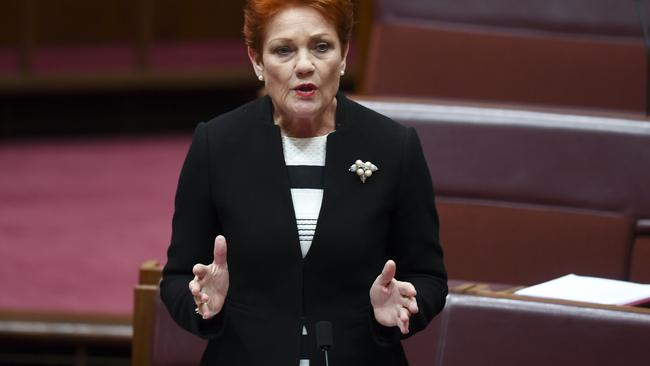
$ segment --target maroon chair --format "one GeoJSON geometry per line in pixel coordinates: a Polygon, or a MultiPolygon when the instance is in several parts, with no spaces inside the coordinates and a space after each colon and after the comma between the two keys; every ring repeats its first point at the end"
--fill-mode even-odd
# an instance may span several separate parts
{"type": "Polygon", "coordinates": [[[436,354],[435,366],[487,365],[518,366],[522,365],[533,366],[570,366],[579,365],[602,366],[623,366],[647,363],[650,340],[650,312],[646,309],[634,309],[619,307],[597,307],[537,301],[515,296],[478,296],[458,294],[450,294],[441,321],[441,339],[436,354]]]}
{"type": "Polygon", "coordinates": [[[530,285],[571,273],[642,282],[650,280],[650,178],[650,123],[644,120],[603,116],[553,113],[537,110],[516,110],[492,106],[449,104],[424,100],[373,99],[367,97],[356,99],[367,106],[417,129],[432,176],[438,201],[443,249],[450,278],[460,278],[477,282],[491,282],[530,285]]]}
{"type": "Polygon", "coordinates": [[[186,331],[176,324],[171,317],[157,292],[154,306],[155,316],[152,346],[152,366],[174,366],[199,365],[202,354],[207,344],[206,341],[186,331]]]}
{"type": "Polygon", "coordinates": [[[482,101],[524,103],[528,104],[633,111],[644,111],[646,106],[646,58],[641,29],[634,1],[598,0],[494,0],[487,2],[480,0],[455,1],[407,0],[377,0],[364,82],[360,93],[371,95],[446,98],[482,101]]]}

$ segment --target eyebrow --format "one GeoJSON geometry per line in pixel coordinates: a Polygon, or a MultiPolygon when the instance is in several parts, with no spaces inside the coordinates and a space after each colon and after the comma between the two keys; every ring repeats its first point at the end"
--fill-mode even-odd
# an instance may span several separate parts
{"type": "MultiPolygon", "coordinates": [[[[324,38],[333,37],[331,34],[327,33],[318,33],[316,34],[312,35],[311,34],[310,39],[324,38]]],[[[275,42],[277,41],[284,42],[288,41],[292,41],[292,39],[290,38],[286,38],[283,37],[279,38],[274,38],[267,41],[269,43],[275,42]]]]}

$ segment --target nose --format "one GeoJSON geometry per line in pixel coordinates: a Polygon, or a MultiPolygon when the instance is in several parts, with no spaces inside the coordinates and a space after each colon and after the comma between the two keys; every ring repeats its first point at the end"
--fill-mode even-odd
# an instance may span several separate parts
{"type": "Polygon", "coordinates": [[[313,73],[315,69],[315,66],[313,60],[313,56],[308,50],[304,50],[304,49],[299,51],[296,58],[295,71],[298,76],[307,76],[313,73]]]}

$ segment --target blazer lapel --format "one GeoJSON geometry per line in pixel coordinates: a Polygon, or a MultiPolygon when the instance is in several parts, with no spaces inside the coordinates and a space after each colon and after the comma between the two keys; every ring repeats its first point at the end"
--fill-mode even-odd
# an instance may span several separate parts
{"type": "Polygon", "coordinates": [[[340,92],[337,96],[336,131],[328,135],[327,142],[323,190],[324,188],[323,198],[315,234],[309,251],[305,259],[306,260],[313,256],[312,253],[327,249],[321,243],[324,231],[340,229],[340,222],[336,228],[329,223],[330,216],[328,213],[336,203],[348,199],[346,185],[349,181],[356,183],[348,170],[350,165],[354,162],[354,156],[359,136],[354,126],[354,121],[350,119],[346,109],[348,101],[340,92]]]}
{"type": "Polygon", "coordinates": [[[252,145],[256,147],[255,155],[256,163],[250,167],[251,171],[249,178],[257,181],[251,185],[257,191],[256,195],[264,204],[256,207],[262,211],[260,217],[268,218],[267,222],[272,224],[277,235],[276,245],[281,245],[278,249],[282,251],[284,256],[297,260],[302,259],[293,203],[290,190],[290,182],[284,158],[280,128],[273,123],[272,117],[273,113],[270,99],[266,97],[260,107],[259,114],[256,114],[259,119],[255,123],[252,145]]]}

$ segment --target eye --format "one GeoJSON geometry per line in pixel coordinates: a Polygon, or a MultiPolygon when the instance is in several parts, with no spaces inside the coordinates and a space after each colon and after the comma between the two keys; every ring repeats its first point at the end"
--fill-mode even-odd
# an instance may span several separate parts
{"type": "Polygon", "coordinates": [[[281,56],[285,56],[289,54],[291,51],[291,49],[287,46],[281,46],[274,49],[274,53],[281,56]]]}
{"type": "Polygon", "coordinates": [[[316,44],[315,49],[319,52],[323,53],[328,51],[330,49],[330,45],[326,42],[318,42],[320,43],[316,44]]]}

